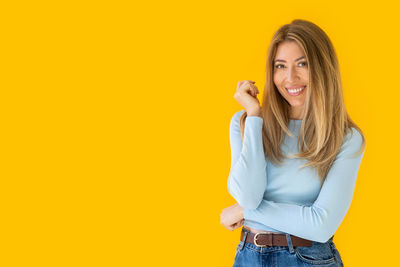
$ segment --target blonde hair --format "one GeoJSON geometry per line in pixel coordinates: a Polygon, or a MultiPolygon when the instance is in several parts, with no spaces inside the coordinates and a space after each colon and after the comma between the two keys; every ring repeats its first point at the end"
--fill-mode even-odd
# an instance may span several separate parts
{"type": "MultiPolygon", "coordinates": [[[[282,153],[281,146],[284,140],[285,134],[293,137],[292,133],[288,131],[290,105],[281,95],[273,82],[274,60],[278,46],[284,41],[295,41],[302,49],[307,59],[309,71],[309,83],[305,103],[304,116],[301,125],[297,145],[300,146],[299,153],[291,156],[306,159],[307,163],[300,167],[303,168],[309,166],[316,169],[318,176],[324,181],[340,149],[347,134],[355,128],[361,134],[363,141],[358,156],[362,153],[366,145],[365,138],[360,128],[350,119],[345,107],[338,61],[334,48],[329,38],[321,28],[308,21],[296,19],[278,29],[274,35],[268,49],[266,69],[266,77],[265,90],[261,114],[263,121],[263,127],[262,131],[264,151],[270,161],[276,164],[282,163],[282,158],[289,158],[282,153]]],[[[245,111],[239,120],[242,139],[243,138],[245,121],[247,115],[245,111]]]]}

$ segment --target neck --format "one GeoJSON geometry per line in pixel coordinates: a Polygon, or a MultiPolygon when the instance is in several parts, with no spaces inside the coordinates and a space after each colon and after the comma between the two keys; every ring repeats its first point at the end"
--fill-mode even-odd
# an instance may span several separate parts
{"type": "Polygon", "coordinates": [[[304,116],[303,113],[303,106],[298,106],[296,107],[291,107],[289,114],[290,119],[297,120],[302,120],[304,116]]]}

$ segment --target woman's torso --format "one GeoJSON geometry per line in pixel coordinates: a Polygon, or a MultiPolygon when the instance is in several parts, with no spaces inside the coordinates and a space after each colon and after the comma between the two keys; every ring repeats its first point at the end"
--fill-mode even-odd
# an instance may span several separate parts
{"type": "MultiPolygon", "coordinates": [[[[280,203],[285,203],[308,206],[311,206],[318,197],[322,184],[315,170],[308,167],[301,169],[298,168],[307,162],[306,160],[297,158],[285,159],[281,165],[275,165],[266,158],[267,162],[266,170],[267,174],[267,187],[264,193],[263,199],[280,203]]],[[[297,136],[300,130],[302,120],[290,120],[288,128],[295,136],[293,137],[286,135],[282,148],[282,152],[287,156],[292,153],[298,153],[299,151],[297,145],[297,136]]],[[[261,223],[244,219],[244,226],[253,232],[266,232],[283,233],[279,231],[261,223]]]]}

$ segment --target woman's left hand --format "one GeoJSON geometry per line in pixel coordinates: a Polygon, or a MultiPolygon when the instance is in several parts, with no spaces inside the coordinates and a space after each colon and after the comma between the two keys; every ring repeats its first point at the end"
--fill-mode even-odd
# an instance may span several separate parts
{"type": "Polygon", "coordinates": [[[227,229],[232,231],[243,225],[244,219],[243,212],[243,208],[237,203],[224,209],[222,211],[220,215],[220,223],[227,229]]]}

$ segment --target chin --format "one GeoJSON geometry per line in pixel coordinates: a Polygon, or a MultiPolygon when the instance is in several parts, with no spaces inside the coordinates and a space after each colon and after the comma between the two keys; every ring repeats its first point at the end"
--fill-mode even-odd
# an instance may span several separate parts
{"type": "Polygon", "coordinates": [[[290,106],[293,107],[300,107],[304,106],[304,103],[306,102],[289,102],[290,106]]]}

